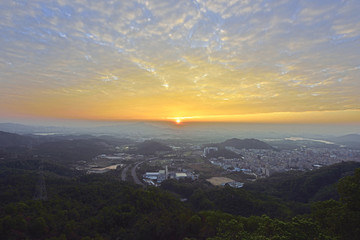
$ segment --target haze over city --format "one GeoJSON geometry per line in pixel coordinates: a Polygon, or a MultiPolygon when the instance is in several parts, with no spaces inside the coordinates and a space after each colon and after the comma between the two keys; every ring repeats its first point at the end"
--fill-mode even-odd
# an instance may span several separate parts
{"type": "Polygon", "coordinates": [[[49,1],[39,0],[35,1],[15,0],[0,3],[0,122],[60,122],[64,120],[113,121],[147,120],[193,122],[300,123],[330,123],[359,125],[360,119],[360,57],[360,1],[220,1],[142,1],[73,1],[67,0],[49,1]]]}

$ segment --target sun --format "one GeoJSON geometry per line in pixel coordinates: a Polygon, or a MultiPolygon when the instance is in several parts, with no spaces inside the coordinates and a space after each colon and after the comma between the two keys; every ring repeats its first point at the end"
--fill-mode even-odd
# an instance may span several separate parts
{"type": "Polygon", "coordinates": [[[176,124],[180,124],[181,123],[181,119],[176,119],[176,122],[175,120],[176,124]]]}

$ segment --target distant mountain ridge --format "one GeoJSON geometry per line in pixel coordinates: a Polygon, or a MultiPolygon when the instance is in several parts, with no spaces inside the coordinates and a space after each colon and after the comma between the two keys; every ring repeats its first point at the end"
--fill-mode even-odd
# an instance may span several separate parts
{"type": "Polygon", "coordinates": [[[120,122],[113,125],[103,126],[91,126],[69,127],[47,126],[38,126],[26,125],[14,123],[0,123],[0,131],[11,132],[9,133],[26,134],[48,133],[55,134],[93,134],[100,135],[109,134],[113,136],[115,135],[130,136],[157,136],[163,134],[168,134],[172,133],[172,130],[163,126],[158,125],[154,124],[150,124],[145,122],[120,122]]]}
{"type": "Polygon", "coordinates": [[[268,144],[264,142],[257,139],[245,139],[231,138],[233,139],[229,139],[221,143],[220,145],[224,147],[233,147],[239,149],[265,149],[274,150],[274,148],[268,144]]]}
{"type": "Polygon", "coordinates": [[[16,134],[0,131],[0,147],[7,147],[18,146],[16,147],[23,146],[21,147],[27,146],[31,146],[34,140],[30,137],[26,136],[23,136],[16,134]]]}
{"type": "Polygon", "coordinates": [[[0,123],[0,131],[3,131],[12,133],[23,134],[42,133],[69,133],[74,131],[74,129],[72,128],[65,127],[45,126],[36,126],[26,125],[14,123],[0,123]]]}
{"type": "Polygon", "coordinates": [[[346,135],[338,137],[331,139],[334,142],[338,144],[346,145],[348,147],[356,149],[360,149],[360,135],[358,134],[350,134],[346,135]]]}
{"type": "Polygon", "coordinates": [[[338,142],[360,142],[360,134],[347,134],[349,135],[339,136],[341,137],[337,137],[334,139],[338,142]]]}

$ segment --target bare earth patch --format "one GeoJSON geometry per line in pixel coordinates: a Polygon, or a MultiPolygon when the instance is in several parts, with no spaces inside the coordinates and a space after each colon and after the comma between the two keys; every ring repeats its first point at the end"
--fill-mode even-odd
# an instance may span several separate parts
{"type": "Polygon", "coordinates": [[[235,181],[231,179],[226,177],[213,177],[209,179],[206,180],[215,186],[220,186],[222,184],[230,182],[231,182],[235,181]]]}

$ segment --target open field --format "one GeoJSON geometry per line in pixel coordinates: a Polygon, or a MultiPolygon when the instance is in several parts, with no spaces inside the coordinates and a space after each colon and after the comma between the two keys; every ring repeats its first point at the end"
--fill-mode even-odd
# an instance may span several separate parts
{"type": "Polygon", "coordinates": [[[215,186],[219,186],[225,183],[231,182],[235,181],[231,179],[226,177],[213,177],[209,179],[206,180],[215,186]]]}

